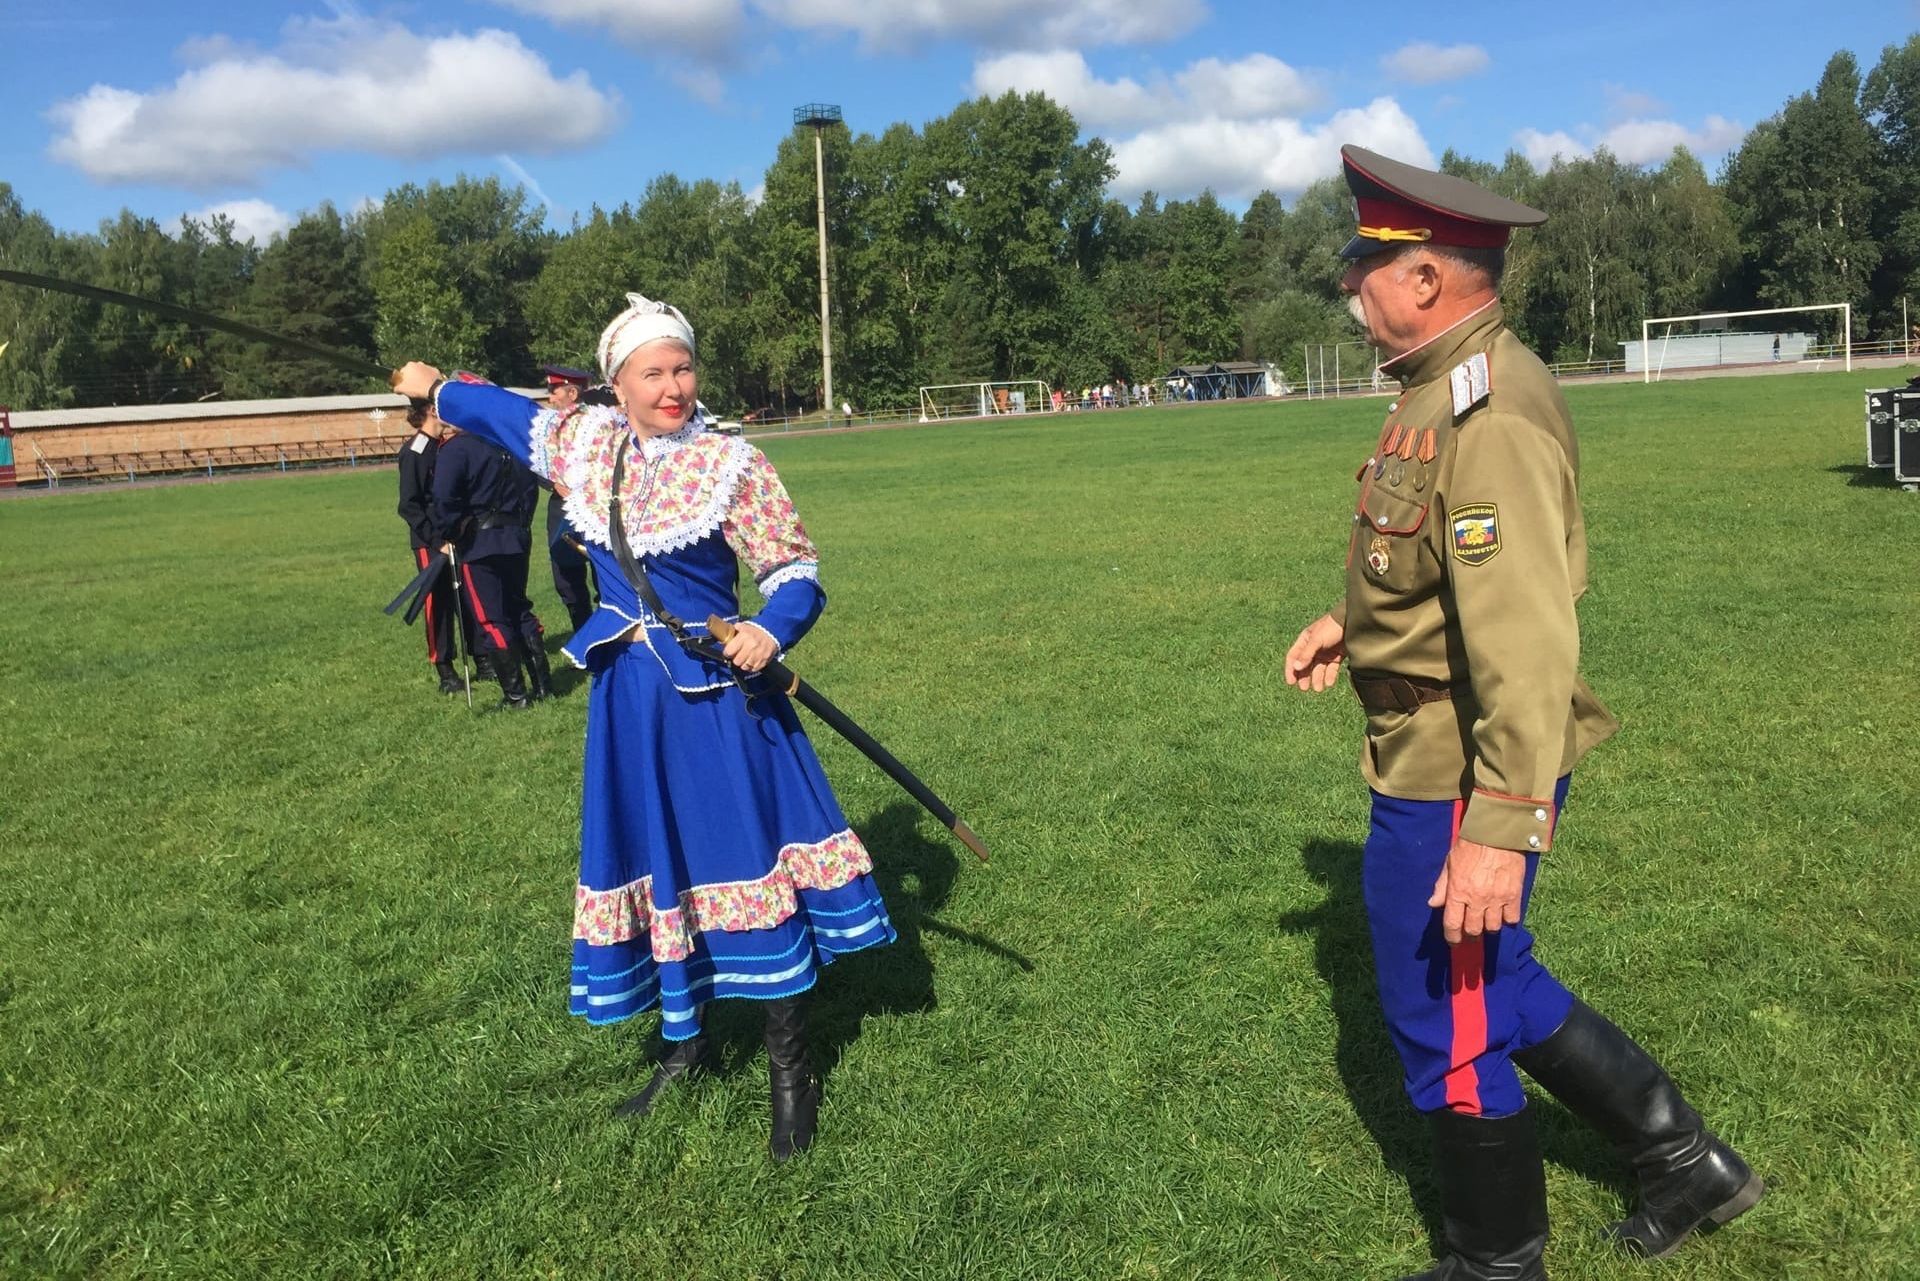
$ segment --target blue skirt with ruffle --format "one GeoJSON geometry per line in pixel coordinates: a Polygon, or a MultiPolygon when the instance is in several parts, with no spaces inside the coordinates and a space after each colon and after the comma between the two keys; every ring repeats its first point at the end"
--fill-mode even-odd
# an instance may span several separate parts
{"type": "Polygon", "coordinates": [[[718,669],[707,668],[714,688],[685,692],[687,662],[660,630],[650,629],[651,645],[618,641],[596,644],[581,655],[592,673],[584,767],[581,858],[574,933],[570,1011],[595,1024],[614,1023],[660,1006],[664,1037],[682,1041],[699,1031],[697,1006],[716,997],[779,999],[807,991],[834,956],[892,942],[897,937],[872,879],[869,854],[845,819],[787,697],[771,692],[751,699],[718,669]]]}

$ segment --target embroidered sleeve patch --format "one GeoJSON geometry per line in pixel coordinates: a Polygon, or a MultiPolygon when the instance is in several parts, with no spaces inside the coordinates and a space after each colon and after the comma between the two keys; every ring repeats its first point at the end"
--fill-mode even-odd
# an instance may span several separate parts
{"type": "Polygon", "coordinates": [[[1496,506],[1492,504],[1471,504],[1449,509],[1454,558],[1462,564],[1475,565],[1485,563],[1497,554],[1501,546],[1496,506]]]}

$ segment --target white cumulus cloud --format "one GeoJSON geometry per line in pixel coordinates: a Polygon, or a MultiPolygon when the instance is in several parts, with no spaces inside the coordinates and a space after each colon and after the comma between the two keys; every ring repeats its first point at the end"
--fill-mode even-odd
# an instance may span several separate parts
{"type": "Polygon", "coordinates": [[[1209,188],[1225,200],[1247,200],[1265,188],[1289,196],[1340,170],[1339,147],[1352,142],[1412,164],[1430,167],[1435,160],[1417,125],[1393,98],[1381,97],[1361,107],[1346,109],[1315,125],[1289,116],[1240,121],[1209,117],[1151,128],[1113,143],[1118,176],[1113,184],[1114,194],[1130,199],[1149,189],[1171,197],[1187,197],[1209,188]]]}
{"type": "Polygon", "coordinates": [[[795,0],[754,0],[755,8],[773,21],[794,29],[854,32],[869,49],[908,50],[936,40],[953,39],[989,44],[1014,40],[1027,47],[1079,47],[1109,44],[1160,43],[1191,30],[1209,15],[1202,0],[1064,0],[1038,5],[1029,0],[795,0]]]}
{"type": "Polygon", "coordinates": [[[235,240],[250,241],[262,248],[291,228],[295,219],[292,215],[262,199],[248,198],[213,204],[186,214],[187,218],[209,227],[218,216],[232,221],[235,240]]]}
{"type": "Polygon", "coordinates": [[[680,50],[717,63],[730,61],[739,47],[746,28],[746,16],[741,0],[494,0],[507,7],[567,25],[595,27],[607,31],[630,46],[648,55],[680,50]]]}
{"type": "Polygon", "coordinates": [[[1589,155],[1589,148],[1566,132],[1559,130],[1547,132],[1528,127],[1514,134],[1514,144],[1536,169],[1543,169],[1551,166],[1555,159],[1576,159],[1589,155]]]}
{"type": "Polygon", "coordinates": [[[1617,124],[1604,131],[1600,143],[1625,163],[1644,164],[1664,161],[1677,146],[1684,146],[1697,155],[1711,156],[1725,152],[1740,142],[1746,131],[1743,126],[1718,115],[1710,115],[1700,127],[1691,129],[1672,121],[1634,119],[1617,124]]]}
{"type": "Polygon", "coordinates": [[[1304,75],[1283,61],[1261,52],[1230,62],[1211,57],[1194,62],[1175,77],[1191,102],[1208,104],[1217,113],[1234,119],[1298,114],[1317,105],[1322,95],[1304,75]]]}
{"type": "Polygon", "coordinates": [[[1019,52],[980,61],[974,68],[972,82],[974,93],[991,97],[1010,90],[1022,93],[1040,92],[1068,109],[1084,127],[1144,124],[1158,117],[1165,109],[1164,96],[1131,79],[1102,80],[1094,76],[1080,52],[1063,50],[1051,52],[1019,52]]]}
{"type": "Polygon", "coordinates": [[[1230,61],[1210,57],[1147,80],[1098,78],[1078,50],[1011,53],[978,61],[971,80],[974,92],[992,96],[1008,90],[1043,92],[1070,110],[1084,127],[1106,133],[1113,147],[1116,195],[1132,200],[1148,189],[1171,198],[1189,198],[1208,188],[1226,200],[1246,200],[1265,188],[1288,196],[1339,170],[1339,145],[1350,141],[1417,164],[1432,164],[1432,154],[1417,126],[1395,100],[1383,97],[1314,123],[1305,118],[1323,99],[1315,79],[1269,54],[1256,54],[1230,61]]]}
{"type": "Polygon", "coordinates": [[[1484,47],[1465,43],[1443,46],[1428,42],[1415,42],[1399,48],[1381,59],[1381,66],[1391,76],[1410,84],[1427,85],[1465,78],[1483,72],[1492,62],[1484,47]]]}
{"type": "Polygon", "coordinates": [[[1017,53],[981,60],[975,67],[971,83],[975,92],[993,97],[1005,91],[1042,92],[1071,111],[1083,127],[1123,128],[1206,118],[1247,119],[1300,114],[1319,102],[1319,92],[1306,76],[1279,59],[1261,53],[1228,63],[1212,57],[1191,64],[1170,78],[1158,77],[1146,85],[1129,77],[1107,80],[1096,77],[1079,51],[1017,53]]]}
{"type": "Polygon", "coordinates": [[[1747,132],[1744,126],[1715,113],[1694,129],[1672,120],[1629,119],[1600,130],[1580,126],[1581,138],[1562,129],[1546,132],[1528,127],[1514,134],[1514,143],[1536,168],[1548,168],[1556,158],[1570,160],[1584,157],[1603,147],[1625,164],[1642,165],[1662,163],[1677,147],[1684,146],[1697,156],[1714,157],[1737,146],[1747,132]]]}
{"type": "Polygon", "coordinates": [[[618,98],[595,87],[583,71],[560,76],[510,33],[497,30],[429,37],[396,23],[342,11],[333,18],[292,20],[283,30],[280,48],[264,52],[218,42],[200,42],[191,49],[197,61],[170,86],[145,93],[100,83],[48,113],[60,131],[49,149],[54,158],[104,182],[158,182],[191,188],[253,183],[269,170],[302,166],[315,151],[356,150],[409,159],[460,152],[494,153],[506,148],[544,153],[579,146],[603,137],[616,122],[618,98]]]}

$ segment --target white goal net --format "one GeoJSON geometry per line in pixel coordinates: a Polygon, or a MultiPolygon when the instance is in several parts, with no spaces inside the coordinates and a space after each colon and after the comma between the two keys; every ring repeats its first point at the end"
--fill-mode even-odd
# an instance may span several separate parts
{"type": "Polygon", "coordinates": [[[1052,408],[1049,389],[1044,382],[1037,380],[965,383],[920,387],[921,422],[929,422],[947,419],[1047,412],[1052,408]]]}
{"type": "Polygon", "coordinates": [[[1626,372],[1641,372],[1644,383],[1693,371],[1771,367],[1813,369],[1852,369],[1851,304],[1833,304],[1712,313],[1643,319],[1641,341],[1624,343],[1626,372]]]}

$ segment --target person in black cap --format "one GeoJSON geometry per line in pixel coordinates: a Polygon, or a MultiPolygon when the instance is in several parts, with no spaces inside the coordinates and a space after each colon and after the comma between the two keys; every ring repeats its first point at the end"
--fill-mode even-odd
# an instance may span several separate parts
{"type": "Polygon", "coordinates": [[[1543,1163],[1516,1064],[1613,1143],[1639,1179],[1639,1206],[1609,1232],[1630,1253],[1664,1258],[1700,1226],[1729,1222],[1759,1201],[1764,1184],[1703,1122],[1658,1063],[1616,1026],[1577,999],[1537,960],[1524,912],[1541,858],[1550,850],[1575,763],[1619,726],[1579,677],[1576,603],[1586,588],[1586,537],[1578,490],[1578,452],[1568,409],[1550,372],[1506,327],[1498,296],[1510,229],[1540,224],[1546,215],[1466,182],[1349,146],[1342,153],[1359,220],[1342,286],[1389,374],[1403,386],[1360,473],[1343,600],[1301,632],[1284,660],[1287,683],[1312,692],[1331,687],[1344,660],[1368,719],[1361,767],[1374,797],[1361,877],[1382,1006],[1414,1106],[1431,1119],[1448,1251],[1425,1281],[1543,1281],[1548,1222],[1543,1163]]]}
{"type": "Polygon", "coordinates": [[[541,627],[526,592],[533,516],[538,504],[538,484],[531,472],[506,452],[482,438],[448,428],[442,442],[434,474],[431,531],[435,544],[454,554],[459,590],[475,618],[478,650],[491,656],[493,671],[503,693],[502,707],[520,710],[551,693],[551,680],[541,627]],[[532,685],[522,681],[521,666],[525,666],[532,685]]]}
{"type": "MultiPolygon", "coordinates": [[[[437,546],[432,533],[432,482],[441,439],[446,429],[428,402],[420,401],[410,405],[406,418],[415,431],[398,453],[399,500],[398,513],[408,527],[416,568],[424,569],[437,546]]],[[[471,613],[459,608],[451,578],[444,574],[431,585],[424,609],[424,628],[428,657],[438,676],[440,693],[463,694],[466,688],[464,677],[454,667],[453,627],[458,616],[467,652],[472,654],[474,633],[471,613]]]]}
{"type": "MultiPolygon", "coordinates": [[[[577,632],[598,606],[598,592],[590,584],[590,566],[582,541],[565,516],[566,486],[555,481],[547,505],[546,533],[554,589],[569,616],[572,629],[577,632]]],[[[550,364],[542,366],[549,388],[548,405],[566,418],[579,408],[582,394],[591,382],[591,375],[585,371],[550,364]]]]}

